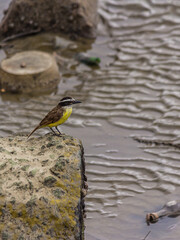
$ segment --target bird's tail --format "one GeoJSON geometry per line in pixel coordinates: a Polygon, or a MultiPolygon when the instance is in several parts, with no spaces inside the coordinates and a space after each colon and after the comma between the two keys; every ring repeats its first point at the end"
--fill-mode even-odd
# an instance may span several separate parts
{"type": "Polygon", "coordinates": [[[28,136],[27,139],[39,128],[39,124],[28,136]]]}

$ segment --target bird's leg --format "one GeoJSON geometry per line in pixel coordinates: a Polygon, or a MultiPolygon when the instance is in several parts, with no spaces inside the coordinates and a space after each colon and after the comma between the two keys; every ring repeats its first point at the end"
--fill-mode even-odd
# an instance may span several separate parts
{"type": "Polygon", "coordinates": [[[54,128],[49,127],[50,129],[54,134],[54,135],[58,136],[60,135],[56,133],[53,129],[54,128]]]}
{"type": "Polygon", "coordinates": [[[59,134],[60,135],[62,135],[57,126],[55,127],[59,134]]]}

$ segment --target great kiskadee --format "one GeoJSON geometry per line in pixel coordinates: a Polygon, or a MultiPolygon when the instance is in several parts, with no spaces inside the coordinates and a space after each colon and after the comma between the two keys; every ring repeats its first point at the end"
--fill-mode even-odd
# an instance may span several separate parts
{"type": "Polygon", "coordinates": [[[61,133],[57,127],[59,125],[63,124],[70,116],[72,112],[72,105],[75,104],[80,103],[82,102],[78,101],[71,97],[65,97],[61,99],[57,106],[52,109],[37,126],[28,136],[28,138],[38,129],[46,127],[49,127],[55,135],[61,135],[61,133]],[[59,134],[56,133],[53,129],[54,126],[59,134]]]}

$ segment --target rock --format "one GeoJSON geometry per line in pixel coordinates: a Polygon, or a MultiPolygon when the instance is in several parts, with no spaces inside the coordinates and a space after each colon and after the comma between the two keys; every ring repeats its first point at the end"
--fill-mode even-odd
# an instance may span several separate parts
{"type": "Polygon", "coordinates": [[[49,133],[43,137],[27,139],[27,137],[21,136],[0,138],[0,159],[1,157],[0,171],[0,239],[26,239],[33,240],[40,239],[44,240],[49,239],[53,240],[62,239],[66,240],[68,239],[83,240],[83,226],[84,204],[83,193],[85,188],[87,189],[85,174],[83,147],[80,141],[64,134],[62,137],[55,136],[49,133]]]}
{"type": "Polygon", "coordinates": [[[62,32],[69,35],[73,38],[79,36],[90,38],[94,38],[96,36],[97,16],[97,0],[60,0],[33,0],[12,0],[12,1],[0,25],[0,37],[1,39],[14,36],[14,35],[38,32],[43,31],[49,31],[62,32]]]}
{"type": "Polygon", "coordinates": [[[60,76],[57,64],[53,56],[44,52],[38,51],[26,51],[17,53],[9,58],[2,60],[1,64],[0,73],[0,89],[4,89],[5,92],[19,92],[28,93],[43,92],[52,91],[56,89],[60,79],[60,76]]]}

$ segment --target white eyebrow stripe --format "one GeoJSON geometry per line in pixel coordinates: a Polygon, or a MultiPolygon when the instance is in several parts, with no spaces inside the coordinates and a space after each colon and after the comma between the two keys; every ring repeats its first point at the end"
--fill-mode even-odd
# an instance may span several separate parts
{"type": "Polygon", "coordinates": [[[74,99],[68,99],[61,101],[62,102],[68,102],[76,100],[74,99]]]}

